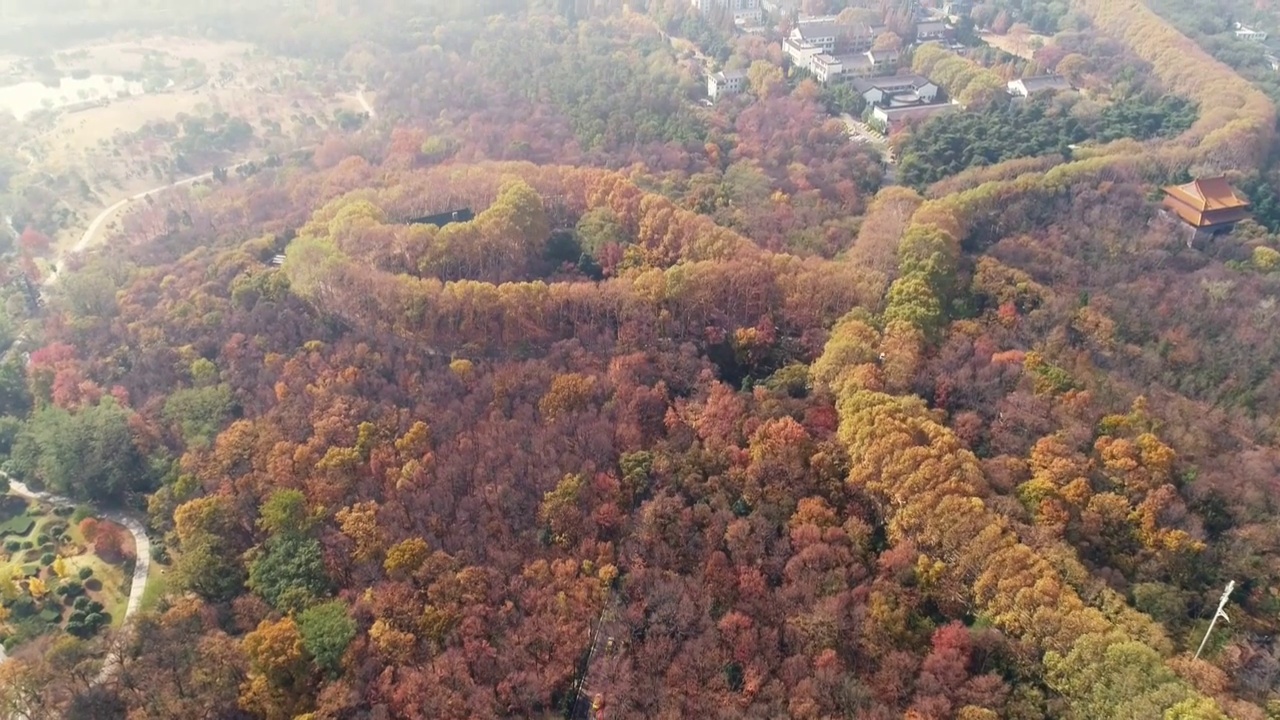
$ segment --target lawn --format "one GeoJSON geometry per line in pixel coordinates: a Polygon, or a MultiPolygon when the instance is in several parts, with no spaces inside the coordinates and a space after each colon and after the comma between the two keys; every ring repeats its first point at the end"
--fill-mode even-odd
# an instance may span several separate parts
{"type": "Polygon", "coordinates": [[[14,496],[1,496],[0,501],[0,538],[12,536],[16,538],[22,538],[28,535],[35,523],[34,518],[27,514],[29,507],[28,503],[22,498],[14,496]]]}
{"type": "Polygon", "coordinates": [[[167,570],[165,566],[157,562],[152,562],[149,569],[147,582],[139,608],[140,610],[147,611],[155,609],[160,600],[165,596],[167,589],[167,570]]]}
{"type": "MultiPolygon", "coordinates": [[[[123,618],[133,561],[109,562],[95,553],[95,544],[87,539],[80,526],[71,522],[71,508],[53,508],[42,503],[31,503],[15,496],[0,496],[0,591],[0,640],[9,651],[41,636],[64,631],[86,637],[123,618]]],[[[121,528],[126,551],[132,543],[131,536],[121,528]]],[[[109,532],[118,526],[100,522],[109,532]]]]}

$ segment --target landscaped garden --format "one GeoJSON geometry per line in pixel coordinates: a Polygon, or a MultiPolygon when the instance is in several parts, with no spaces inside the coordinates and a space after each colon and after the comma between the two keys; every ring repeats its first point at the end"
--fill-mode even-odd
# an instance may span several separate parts
{"type": "Polygon", "coordinates": [[[16,496],[0,495],[0,641],[9,652],[39,637],[64,632],[82,638],[92,637],[124,613],[133,558],[131,536],[116,524],[95,519],[86,509],[56,508],[16,496]]]}

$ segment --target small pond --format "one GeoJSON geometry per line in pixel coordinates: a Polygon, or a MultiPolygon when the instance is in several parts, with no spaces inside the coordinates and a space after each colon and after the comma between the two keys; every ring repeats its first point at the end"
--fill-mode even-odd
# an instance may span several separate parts
{"type": "Polygon", "coordinates": [[[141,82],[130,82],[119,76],[105,75],[91,75],[84,78],[63,77],[57,86],[36,82],[25,82],[0,87],[0,112],[10,112],[20,120],[25,120],[31,113],[43,109],[54,109],[76,104],[118,98],[121,94],[136,95],[145,92],[141,82]]]}

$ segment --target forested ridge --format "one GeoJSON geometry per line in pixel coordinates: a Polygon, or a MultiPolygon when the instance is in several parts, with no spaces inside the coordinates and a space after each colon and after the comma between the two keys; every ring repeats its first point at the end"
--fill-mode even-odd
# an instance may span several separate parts
{"type": "MultiPolygon", "coordinates": [[[[824,112],[819,88],[776,72],[777,49],[758,37],[725,41],[727,62],[749,69],[750,92],[704,108],[696,78],[656,28],[728,32],[673,1],[640,9],[578,3],[415,6],[420,23],[374,1],[360,9],[402,26],[348,52],[336,66],[378,81],[379,120],[250,176],[171,192],[131,214],[106,248],[77,256],[32,312],[32,348],[12,350],[0,366],[0,447],[8,473],[35,486],[144,515],[167,587],[129,629],[88,640],[48,636],[0,667],[1,712],[41,718],[796,718],[1264,720],[1280,716],[1280,554],[1273,495],[1280,472],[1280,337],[1273,331],[1280,280],[1280,238],[1251,221],[1207,244],[1191,245],[1151,199],[1158,185],[1192,174],[1264,169],[1276,116],[1267,97],[1138,3],[1079,0],[1067,15],[1055,4],[990,3],[1033,16],[1039,30],[1072,24],[1065,48],[1109,47],[1128,64],[1133,94],[1000,104],[997,74],[972,60],[919,52],[915,60],[980,107],[915,127],[899,139],[901,186],[885,186],[884,163],[824,112]],[[1193,659],[1226,582],[1237,586],[1200,659],[1193,659]],[[466,208],[475,218],[438,227],[410,220],[466,208]],[[102,683],[94,679],[108,649],[119,663],[102,683]]],[[[323,63],[332,49],[297,47],[323,63]]]]}

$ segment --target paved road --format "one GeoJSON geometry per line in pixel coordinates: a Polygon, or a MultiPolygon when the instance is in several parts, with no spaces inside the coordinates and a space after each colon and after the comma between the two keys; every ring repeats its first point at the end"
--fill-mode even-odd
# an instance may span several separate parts
{"type": "MultiPolygon", "coordinates": [[[[121,525],[127,529],[134,538],[136,561],[122,625],[128,622],[140,607],[148,576],[151,558],[150,542],[143,526],[136,518],[117,512],[102,512],[99,516],[121,525]]],[[[10,492],[30,499],[39,500],[57,506],[76,506],[80,504],[69,498],[46,492],[33,490],[20,481],[9,479],[10,492]]],[[[109,677],[116,665],[116,658],[109,656],[95,682],[101,682],[109,677]]],[[[0,647],[0,662],[6,659],[0,647]]]]}
{"type": "Polygon", "coordinates": [[[847,113],[842,113],[839,117],[845,125],[852,141],[870,145],[878,151],[886,166],[884,184],[894,184],[896,176],[896,160],[886,138],[868,125],[847,113]]]}

